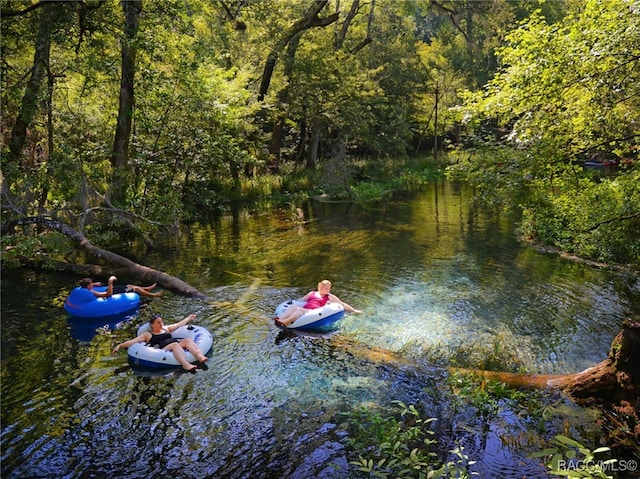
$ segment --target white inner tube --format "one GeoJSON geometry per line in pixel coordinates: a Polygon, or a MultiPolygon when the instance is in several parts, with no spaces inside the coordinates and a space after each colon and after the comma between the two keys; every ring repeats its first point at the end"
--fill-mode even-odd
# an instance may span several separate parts
{"type": "MultiPolygon", "coordinates": [[[[128,348],[128,356],[131,363],[137,366],[156,367],[164,367],[181,366],[175,357],[172,351],[163,349],[158,347],[152,347],[147,343],[140,342],[133,345],[128,348]]],[[[190,338],[194,341],[205,355],[209,352],[213,344],[213,338],[209,331],[205,328],[200,326],[189,325],[187,326],[182,326],[171,333],[172,337],[178,339],[190,338]]],[[[191,352],[185,350],[186,359],[190,363],[198,362],[196,358],[191,352]]],[[[144,323],[138,330],[138,336],[143,333],[149,331],[149,323],[144,323]]]]}

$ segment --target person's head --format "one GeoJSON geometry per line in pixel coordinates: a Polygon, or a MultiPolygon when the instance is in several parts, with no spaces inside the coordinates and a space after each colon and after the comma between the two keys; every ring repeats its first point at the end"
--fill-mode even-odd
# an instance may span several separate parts
{"type": "Polygon", "coordinates": [[[90,278],[84,278],[79,281],[79,286],[83,288],[90,289],[91,289],[93,284],[93,280],[90,278]]]}
{"type": "Polygon", "coordinates": [[[322,295],[329,294],[331,289],[331,282],[328,280],[323,280],[318,283],[318,292],[322,295]]]}
{"type": "Polygon", "coordinates": [[[149,321],[149,326],[152,331],[154,328],[162,327],[163,323],[162,315],[158,314],[154,314],[149,321]]]}

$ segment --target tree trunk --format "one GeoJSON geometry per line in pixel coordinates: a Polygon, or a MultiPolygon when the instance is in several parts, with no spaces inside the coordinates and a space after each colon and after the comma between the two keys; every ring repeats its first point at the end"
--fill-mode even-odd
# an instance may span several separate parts
{"type": "Polygon", "coordinates": [[[337,50],[341,49],[346,37],[349,27],[359,8],[359,0],[354,0],[352,4],[351,8],[348,14],[347,14],[340,30],[336,35],[334,41],[334,49],[337,50]]]}
{"type": "Polygon", "coordinates": [[[578,373],[562,375],[531,375],[501,372],[461,369],[455,370],[480,374],[483,378],[499,381],[511,386],[518,387],[553,388],[560,389],[575,399],[582,402],[589,402],[612,403],[623,400],[637,402],[640,397],[640,323],[627,318],[623,323],[623,329],[613,340],[608,358],[594,366],[578,373]]]}
{"type": "Polygon", "coordinates": [[[322,123],[319,119],[315,119],[312,124],[311,133],[310,144],[307,159],[306,166],[308,169],[312,169],[316,166],[318,158],[319,152],[319,147],[321,138],[322,128],[322,123]]]}
{"type": "Polygon", "coordinates": [[[355,55],[366,46],[372,42],[372,25],[374,16],[375,6],[375,0],[371,0],[370,9],[367,24],[367,33],[365,38],[357,45],[350,51],[350,54],[355,55]]]}
{"type": "Polygon", "coordinates": [[[439,97],[439,86],[436,80],[435,95],[435,102],[434,133],[434,160],[437,161],[438,159],[438,119],[439,97]]]}
{"type": "Polygon", "coordinates": [[[561,389],[574,398],[582,399],[593,399],[601,401],[640,400],[640,323],[627,318],[623,323],[623,329],[614,339],[607,359],[596,365],[579,373],[561,376],[549,379],[548,385],[561,389]]]}
{"type": "Polygon", "coordinates": [[[134,79],[136,60],[136,39],[142,7],[142,0],[128,0],[121,2],[125,18],[124,34],[121,47],[121,82],[119,100],[119,109],[117,121],[111,162],[113,171],[111,190],[112,201],[117,204],[123,201],[125,195],[127,170],[129,155],[129,144],[131,135],[134,104],[134,79]]]}
{"type": "Polygon", "coordinates": [[[73,240],[75,244],[85,250],[89,255],[106,262],[110,265],[109,270],[97,265],[73,265],[69,263],[64,267],[59,263],[60,269],[95,276],[106,275],[114,273],[124,274],[135,279],[140,282],[149,283],[156,283],[161,287],[180,295],[202,299],[208,299],[206,295],[179,279],[170,275],[136,263],[115,253],[97,247],[91,244],[88,239],[74,229],[63,223],[48,218],[38,217],[26,217],[2,225],[1,234],[3,235],[12,233],[16,226],[36,225],[61,232],[73,240]]]}
{"type": "MultiPolygon", "coordinates": [[[[307,142],[307,125],[306,116],[307,115],[303,114],[301,119],[298,124],[300,129],[299,140],[296,150],[295,157],[295,164],[302,164],[304,158],[307,142]]],[[[303,107],[303,112],[306,112],[307,109],[303,107]]]]}
{"type": "Polygon", "coordinates": [[[603,414],[603,430],[610,446],[619,448],[622,454],[637,455],[640,442],[640,323],[627,318],[623,323],[623,329],[614,339],[607,359],[583,371],[574,374],[558,375],[530,375],[485,371],[463,370],[476,374],[480,374],[483,378],[501,382],[514,387],[552,388],[561,390],[580,404],[601,406],[603,414]]]}
{"type": "MultiPolygon", "coordinates": [[[[278,94],[278,107],[283,109],[288,102],[289,96],[289,85],[290,79],[293,73],[295,56],[300,40],[301,34],[296,34],[291,40],[287,48],[287,52],[285,62],[284,76],[286,81],[284,88],[278,94]]],[[[272,171],[277,171],[279,162],[281,156],[282,138],[284,131],[284,125],[286,120],[286,116],[283,112],[275,121],[274,123],[270,147],[270,153],[273,159],[273,163],[269,166],[272,171]]]]}
{"type": "MultiPolygon", "coordinates": [[[[48,65],[47,68],[47,85],[46,106],[47,128],[47,158],[46,175],[47,179],[50,178],[53,172],[52,160],[54,149],[54,141],[53,137],[54,133],[53,128],[53,95],[55,82],[55,78],[48,65]]],[[[38,209],[37,214],[40,215],[44,214],[46,204],[49,192],[49,182],[45,181],[43,185],[38,204],[38,209]]]]}
{"type": "Polygon", "coordinates": [[[20,163],[27,135],[27,129],[32,122],[37,109],[43,83],[47,70],[49,62],[51,42],[51,34],[54,21],[53,9],[60,6],[54,5],[49,8],[43,9],[40,13],[40,19],[32,70],[31,75],[24,94],[20,111],[13,128],[9,146],[8,162],[20,163]]]}
{"type": "Polygon", "coordinates": [[[328,0],[315,0],[307,12],[289,28],[285,31],[280,39],[269,54],[266,60],[261,83],[259,91],[258,100],[262,101],[268,91],[273,72],[279,56],[282,51],[295,35],[307,29],[318,26],[323,27],[329,25],[337,20],[339,15],[337,12],[325,18],[320,18],[316,15],[327,5],[328,0]]]}

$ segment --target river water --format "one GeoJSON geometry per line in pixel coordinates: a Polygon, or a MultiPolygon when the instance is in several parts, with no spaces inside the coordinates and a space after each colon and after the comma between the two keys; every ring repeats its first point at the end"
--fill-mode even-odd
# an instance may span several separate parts
{"type": "Polygon", "coordinates": [[[576,407],[558,395],[536,396],[536,405],[548,412],[543,415],[503,401],[490,416],[473,403],[455,402],[447,366],[553,374],[579,371],[605,358],[624,317],[640,315],[640,285],[638,279],[534,251],[516,243],[511,218],[473,206],[469,189],[446,181],[433,184],[425,193],[370,208],[313,201],[300,210],[293,207],[268,214],[237,210],[213,224],[195,226],[137,261],[181,278],[210,296],[209,303],[168,294],[145,302],[135,317],[108,324],[79,324],[68,317],[60,306],[79,278],[61,274],[23,271],[2,274],[2,478],[174,477],[179,478],[349,478],[344,413],[358,408],[393,415],[393,399],[416,405],[426,416],[436,418],[437,453],[444,458],[455,445],[463,446],[480,478],[547,477],[540,463],[527,457],[552,435],[569,433],[587,442],[598,436],[593,412],[576,407]],[[113,344],[134,336],[138,325],[159,311],[169,323],[196,312],[197,322],[215,335],[208,368],[194,376],[173,371],[156,374],[131,370],[124,351],[111,355],[113,344]],[[324,336],[287,334],[272,324],[273,309],[283,300],[304,295],[325,277],[333,282],[332,292],[364,313],[346,315],[334,333],[324,336]]]}

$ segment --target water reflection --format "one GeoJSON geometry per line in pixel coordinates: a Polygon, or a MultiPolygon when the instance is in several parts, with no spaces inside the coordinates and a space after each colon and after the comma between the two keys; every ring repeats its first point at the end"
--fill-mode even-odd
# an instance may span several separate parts
{"type": "Polygon", "coordinates": [[[71,337],[79,341],[85,342],[89,342],[96,334],[100,333],[104,334],[114,330],[122,328],[127,322],[135,321],[139,313],[139,308],[126,314],[118,315],[106,316],[99,318],[82,318],[71,316],[66,317],[71,337]]]}
{"type": "Polygon", "coordinates": [[[229,477],[233,478],[346,477],[345,432],[341,413],[360,406],[387,414],[394,398],[419,406],[428,415],[438,418],[438,435],[444,455],[459,439],[490,477],[539,477],[542,469],[526,458],[539,444],[539,427],[547,434],[562,432],[567,419],[571,432],[588,436],[593,420],[560,398],[550,398],[549,408],[563,412],[532,428],[516,412],[505,408],[493,419],[482,418],[473,408],[452,403],[443,365],[488,366],[554,374],[582,369],[604,358],[623,317],[639,313],[640,287],[636,278],[617,276],[520,247],[514,239],[509,218],[471,206],[468,190],[441,182],[419,197],[366,210],[347,204],[310,203],[303,224],[289,213],[254,216],[239,212],[212,225],[196,225],[174,243],[158,249],[143,262],[177,276],[210,295],[211,304],[167,294],[142,307],[137,317],[100,331],[89,340],[78,340],[61,303],[77,280],[66,275],[20,272],[10,281],[2,279],[2,477],[229,477]],[[215,338],[209,369],[194,376],[177,372],[143,376],[129,369],[125,355],[112,356],[113,344],[132,336],[153,311],[161,311],[168,322],[194,312],[215,338]],[[332,279],[336,295],[366,313],[344,317],[335,333],[325,336],[287,334],[275,327],[270,316],[283,299],[302,296],[324,278],[332,279]],[[510,448],[508,440],[531,438],[510,448]]]}

